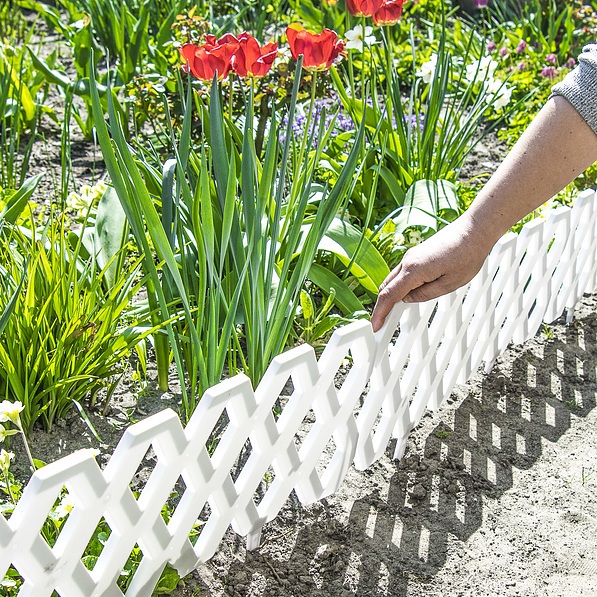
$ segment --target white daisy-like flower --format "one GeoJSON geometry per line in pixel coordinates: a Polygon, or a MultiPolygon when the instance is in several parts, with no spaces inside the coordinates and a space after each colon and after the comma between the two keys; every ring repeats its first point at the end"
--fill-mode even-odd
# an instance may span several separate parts
{"type": "Polygon", "coordinates": [[[416,76],[422,79],[424,83],[430,83],[433,77],[437,67],[438,56],[435,53],[431,55],[429,60],[421,65],[420,69],[416,72],[416,76]]]}
{"type": "Polygon", "coordinates": [[[7,576],[0,582],[0,586],[8,588],[13,588],[17,586],[17,582],[13,579],[7,576]]]}
{"type": "Polygon", "coordinates": [[[75,502],[73,498],[67,493],[62,499],[58,506],[52,511],[50,515],[52,519],[57,520],[61,520],[67,517],[71,513],[75,506],[75,502]]]}
{"type": "Polygon", "coordinates": [[[501,109],[508,105],[511,99],[512,93],[512,87],[508,87],[505,83],[497,79],[491,78],[486,85],[486,90],[488,94],[488,99],[495,109],[501,109]]]}
{"type": "Polygon", "coordinates": [[[489,56],[484,56],[479,60],[466,66],[466,79],[470,82],[488,80],[492,78],[497,67],[498,63],[489,56]]]}
{"type": "Polygon", "coordinates": [[[363,52],[365,45],[370,46],[378,42],[373,32],[373,27],[367,25],[364,29],[361,23],[345,33],[346,41],[345,47],[348,49],[354,49],[363,52]]]}

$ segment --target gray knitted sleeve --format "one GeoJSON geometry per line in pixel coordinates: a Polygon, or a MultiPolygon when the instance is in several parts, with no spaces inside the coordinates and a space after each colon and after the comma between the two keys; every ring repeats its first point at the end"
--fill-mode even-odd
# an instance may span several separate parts
{"type": "Polygon", "coordinates": [[[579,57],[579,65],[565,77],[563,81],[554,86],[552,90],[552,95],[559,95],[564,97],[570,102],[586,121],[597,135],[597,43],[586,45],[579,57]]]}

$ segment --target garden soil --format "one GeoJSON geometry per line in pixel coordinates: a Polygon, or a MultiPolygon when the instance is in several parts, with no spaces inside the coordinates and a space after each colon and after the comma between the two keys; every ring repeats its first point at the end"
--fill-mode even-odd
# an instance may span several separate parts
{"type": "MultiPolygon", "coordinates": [[[[305,507],[292,495],[278,517],[264,528],[261,548],[247,553],[244,540],[229,531],[214,558],[183,580],[174,597],[207,596],[335,597],[360,596],[502,596],[573,597],[597,595],[597,296],[584,297],[570,326],[561,319],[523,345],[510,347],[497,361],[488,376],[479,371],[467,385],[458,387],[436,413],[427,413],[419,426],[411,433],[403,460],[394,461],[392,443],[381,460],[365,471],[350,470],[337,495],[305,507]]],[[[153,370],[144,389],[126,375],[113,398],[107,418],[88,410],[97,438],[75,410],[50,433],[35,431],[31,447],[35,457],[50,462],[83,446],[99,448],[98,463],[105,464],[127,425],[166,407],[177,408],[178,395],[156,391],[153,370]]],[[[80,183],[97,178],[96,155],[74,139],[73,169],[80,183]]],[[[489,143],[478,150],[472,171],[489,170],[496,163],[495,148],[489,143]]],[[[25,457],[17,438],[10,447],[17,453],[15,473],[25,474],[25,457]]],[[[34,158],[42,168],[44,160],[60,163],[48,144],[34,158]]],[[[146,472],[140,470],[137,482],[142,485],[146,472]]]]}

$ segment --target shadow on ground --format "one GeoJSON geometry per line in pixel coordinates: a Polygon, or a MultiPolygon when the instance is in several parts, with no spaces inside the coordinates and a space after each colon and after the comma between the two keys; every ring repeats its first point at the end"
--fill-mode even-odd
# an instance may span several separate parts
{"type": "Polygon", "coordinates": [[[346,595],[407,595],[411,583],[425,584],[445,565],[450,541],[466,541],[482,525],[484,497],[498,498],[513,486],[513,469],[529,469],[541,455],[543,441],[557,442],[570,427],[573,417],[584,417],[595,407],[597,354],[594,317],[588,316],[569,326],[557,325],[557,333],[544,334],[522,346],[511,347],[490,373],[465,386],[461,397],[442,407],[441,420],[411,440],[403,461],[357,474],[372,478],[389,470],[385,486],[366,482],[353,491],[354,503],[338,505],[348,494],[339,495],[307,512],[294,502],[286,516],[265,528],[263,548],[235,559],[220,582],[222,591],[207,594],[292,596],[311,595],[339,596],[346,595]],[[348,513],[348,520],[337,513],[344,508],[348,513]],[[291,538],[291,547],[282,545],[291,538]]]}

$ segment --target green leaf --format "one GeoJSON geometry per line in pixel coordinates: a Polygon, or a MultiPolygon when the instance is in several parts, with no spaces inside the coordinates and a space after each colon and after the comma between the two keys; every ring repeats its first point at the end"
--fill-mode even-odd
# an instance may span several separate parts
{"type": "Polygon", "coordinates": [[[180,581],[180,577],[177,571],[169,565],[166,565],[164,570],[152,595],[171,595],[177,587],[180,581]]]}
{"type": "Polygon", "coordinates": [[[127,225],[126,216],[114,188],[109,185],[104,193],[98,204],[94,234],[94,242],[97,253],[97,262],[100,269],[104,269],[109,262],[110,264],[105,273],[105,278],[109,288],[112,288],[118,276],[119,262],[113,258],[121,250],[125,238],[127,225]]]}
{"type": "Polygon", "coordinates": [[[308,274],[308,278],[321,289],[324,293],[329,294],[334,290],[335,291],[334,302],[342,311],[346,315],[350,315],[356,312],[364,309],[364,306],[347,284],[326,268],[314,262],[311,267],[308,274]]]}
{"type": "MultiPolygon", "coordinates": [[[[31,48],[27,46],[32,61],[35,68],[42,73],[48,82],[57,85],[65,90],[70,90],[77,95],[88,97],[91,95],[91,83],[88,76],[74,81],[68,76],[56,69],[51,68],[47,63],[39,58],[31,48]]],[[[97,82],[93,83],[99,95],[104,97],[108,87],[97,82]]]]}
{"type": "Polygon", "coordinates": [[[455,185],[447,180],[418,180],[407,191],[404,202],[404,208],[394,220],[396,224],[396,231],[400,232],[411,227],[418,227],[437,231],[439,222],[443,220],[439,213],[452,218],[458,216],[458,199],[455,185]]]}
{"type": "Polygon", "coordinates": [[[362,231],[345,221],[335,217],[319,245],[319,249],[329,251],[335,254],[345,265],[350,266],[350,271],[359,281],[362,286],[373,293],[377,294],[379,286],[390,272],[387,264],[377,250],[364,235],[362,231]]]}
{"type": "Polygon", "coordinates": [[[20,281],[18,286],[12,296],[5,308],[0,319],[0,335],[2,334],[13,312],[20,293],[26,278],[26,269],[20,281]]]}
{"type": "Polygon", "coordinates": [[[33,177],[28,178],[18,190],[12,195],[4,208],[0,213],[0,219],[10,223],[14,224],[23,211],[36,188],[43,175],[42,173],[33,177]]]}
{"type": "Polygon", "coordinates": [[[315,310],[312,299],[306,291],[302,289],[300,295],[300,302],[304,318],[309,319],[313,318],[315,310]]]}

